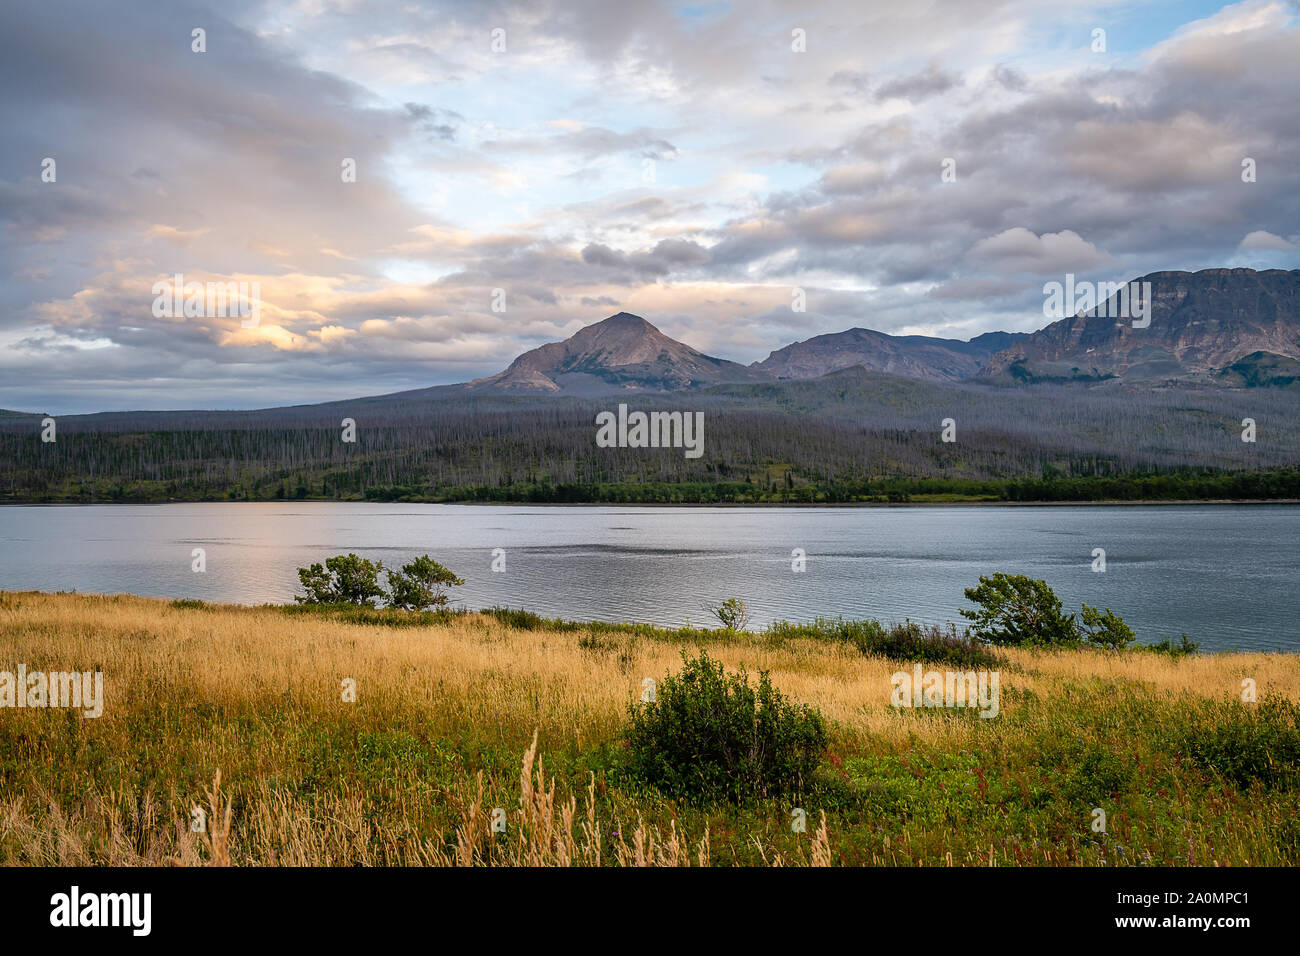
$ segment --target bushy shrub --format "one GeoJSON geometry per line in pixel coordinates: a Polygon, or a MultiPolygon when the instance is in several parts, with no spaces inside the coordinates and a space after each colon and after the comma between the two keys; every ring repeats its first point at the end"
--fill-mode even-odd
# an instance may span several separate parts
{"type": "Polygon", "coordinates": [[[513,609],[505,607],[496,606],[482,609],[481,613],[493,617],[504,625],[521,630],[539,630],[553,623],[535,613],[521,609],[513,609]]]}
{"type": "Polygon", "coordinates": [[[391,607],[409,610],[442,607],[448,602],[447,587],[464,585],[464,580],[426,554],[405,565],[398,571],[389,570],[387,574],[388,586],[388,601],[391,607]]]}
{"type": "Polygon", "coordinates": [[[887,627],[873,619],[855,620],[817,618],[810,625],[777,620],[765,633],[772,637],[826,639],[850,643],[864,655],[885,657],[896,660],[956,665],[963,668],[995,666],[1000,660],[972,637],[959,633],[953,624],[945,628],[908,621],[887,627]]]}
{"type": "Polygon", "coordinates": [[[858,645],[864,653],[899,660],[956,665],[960,667],[978,667],[996,665],[1000,659],[980,646],[974,638],[957,634],[955,626],[950,624],[946,630],[934,625],[924,626],[910,620],[900,624],[895,624],[886,629],[879,640],[867,646],[858,645]]]}
{"type": "Polygon", "coordinates": [[[757,689],[751,685],[745,673],[729,674],[703,651],[693,660],[682,651],[683,669],[675,675],[669,673],[658,685],[655,701],[631,704],[628,736],[631,770],[639,779],[674,797],[699,800],[724,799],[739,803],[796,792],[810,780],[827,745],[826,721],[817,710],[806,705],[793,705],[772,685],[768,672],[760,672],[757,689]]]}
{"type": "Polygon", "coordinates": [[[1040,766],[1042,778],[1051,781],[1071,804],[1094,806],[1097,799],[1129,791],[1132,787],[1137,764],[1134,754],[1118,752],[1104,743],[1093,740],[1074,740],[1065,747],[1066,756],[1062,763],[1051,766],[1040,766]]]}
{"type": "Polygon", "coordinates": [[[374,599],[385,595],[378,579],[383,568],[382,561],[372,562],[353,553],[328,558],[323,565],[315,563],[306,568],[298,568],[298,574],[306,595],[295,596],[295,601],[305,604],[353,604],[371,607],[374,599]]]}
{"type": "Polygon", "coordinates": [[[1286,698],[1274,697],[1250,707],[1237,701],[1206,703],[1179,727],[1178,751],[1197,765],[1245,789],[1256,781],[1266,787],[1293,788],[1300,784],[1300,707],[1286,698]]]}

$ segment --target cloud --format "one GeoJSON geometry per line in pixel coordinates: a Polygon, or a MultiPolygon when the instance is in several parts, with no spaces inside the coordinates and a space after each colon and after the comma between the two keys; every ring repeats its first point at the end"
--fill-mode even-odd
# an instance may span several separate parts
{"type": "Polygon", "coordinates": [[[1072,231],[1038,235],[1023,227],[1016,227],[979,241],[971,250],[970,257],[992,271],[1007,273],[1055,274],[1061,272],[1084,273],[1115,264],[1115,260],[1072,231]]]}
{"type": "Polygon", "coordinates": [[[921,73],[895,78],[879,85],[874,91],[874,97],[878,100],[897,98],[918,102],[947,92],[962,84],[960,76],[931,66],[921,73]]]}
{"type": "Polygon", "coordinates": [[[1293,240],[1288,240],[1263,230],[1257,230],[1246,235],[1237,248],[1241,251],[1270,251],[1293,252],[1300,251],[1300,244],[1293,240]]]}
{"type": "Polygon", "coordinates": [[[1108,7],[1110,22],[1141,17],[1150,47],[1100,58],[1079,47],[1078,11],[1048,11],[1025,0],[936,0],[919,8],[859,5],[849,17],[839,0],[712,6],[701,16],[665,1],[624,6],[580,0],[284,5],[272,10],[252,0],[98,3],[0,6],[0,123],[0,406],[102,407],[295,402],[462,380],[496,372],[520,352],[625,308],[704,349],[747,362],[795,339],[854,326],[960,335],[1025,326],[1045,275],[1104,271],[1108,277],[1245,262],[1295,267],[1300,216],[1300,35],[1294,5],[1248,0],[1188,23],[1172,5],[1108,7]],[[148,312],[150,283],[173,273],[261,282],[265,327],[247,332],[235,320],[155,320],[148,312]],[[794,16],[810,42],[806,55],[789,50],[794,16]],[[191,52],[189,30],[206,23],[208,52],[191,52]],[[789,311],[792,286],[808,292],[810,312],[789,311]],[[490,29],[506,24],[507,52],[491,51],[490,29]],[[57,159],[57,182],[41,181],[42,158],[57,159]],[[508,313],[491,312],[493,289],[506,290],[508,313]],[[1256,182],[1241,180],[1244,158],[1256,162],[1256,182]],[[343,160],[356,161],[356,182],[341,178],[343,160]],[[955,160],[956,181],[940,178],[946,158],[955,160]],[[644,160],[656,161],[655,181],[644,181],[644,160]]]}

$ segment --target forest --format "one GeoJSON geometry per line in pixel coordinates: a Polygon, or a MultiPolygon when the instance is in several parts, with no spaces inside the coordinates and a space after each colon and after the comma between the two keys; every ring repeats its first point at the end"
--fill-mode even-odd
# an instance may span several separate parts
{"type": "Polygon", "coordinates": [[[1300,395],[1290,390],[1239,389],[1196,390],[1045,385],[1014,388],[920,383],[853,369],[815,380],[715,387],[698,391],[592,399],[467,396],[452,389],[433,389],[319,405],[247,411],[118,412],[54,418],[52,436],[40,413],[0,412],[0,501],[392,500],[566,502],[892,502],[938,500],[1070,501],[1300,498],[1300,395]],[[599,448],[594,418],[619,402],[634,408],[704,412],[704,455],[694,460],[671,448],[599,448]]]}

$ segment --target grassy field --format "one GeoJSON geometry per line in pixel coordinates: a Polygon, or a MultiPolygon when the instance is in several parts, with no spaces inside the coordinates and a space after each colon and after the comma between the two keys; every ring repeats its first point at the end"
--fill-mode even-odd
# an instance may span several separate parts
{"type": "Polygon", "coordinates": [[[136,598],[0,593],[0,670],[103,670],[105,711],[95,720],[61,709],[0,709],[0,864],[451,865],[455,864],[754,865],[1300,865],[1300,654],[1196,655],[1180,659],[1148,652],[1000,650],[1001,713],[989,720],[969,711],[891,708],[891,674],[912,664],[866,655],[850,643],[799,637],[506,623],[491,615],[467,614],[438,624],[430,618],[359,617],[136,598]],[[631,774],[625,742],[629,708],[647,677],[661,681],[699,644],[730,670],[766,671],[788,698],[817,707],[829,723],[829,748],[802,795],[743,806],[667,799],[631,774]],[[207,807],[207,833],[190,832],[191,808],[207,807]],[[1258,704],[1239,702],[1246,677],[1257,682],[1258,704]],[[493,835],[490,813],[504,809],[508,831],[493,835]],[[807,813],[807,832],[791,832],[795,806],[807,813]],[[1093,831],[1094,807],[1106,811],[1106,833],[1093,831]],[[343,701],[344,679],[355,680],[356,702],[343,701]]]}

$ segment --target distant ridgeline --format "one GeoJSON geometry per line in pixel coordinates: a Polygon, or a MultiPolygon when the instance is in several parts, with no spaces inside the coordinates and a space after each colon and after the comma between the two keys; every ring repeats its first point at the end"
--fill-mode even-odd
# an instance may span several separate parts
{"type": "Polygon", "coordinates": [[[986,333],[967,342],[853,329],[791,344],[749,367],[706,355],[665,335],[642,318],[622,312],[524,354],[499,374],[471,382],[325,404],[243,412],[138,412],[59,417],[0,411],[0,501],[107,501],[325,499],[466,501],[823,502],[969,499],[1046,501],[1300,498],[1300,270],[1213,269],[1196,273],[1158,272],[1141,278],[1141,321],[1106,306],[1057,320],[1035,333],[986,333]],[[680,425],[680,435],[659,435],[655,422],[680,425]]]}
{"type": "Polygon", "coordinates": [[[833,502],[978,499],[1024,501],[1300,498],[1300,395],[1292,390],[1145,390],[1038,385],[1015,388],[906,380],[853,368],[812,380],[726,385],[691,392],[618,397],[632,408],[702,413],[706,428],[701,456],[692,459],[677,448],[598,447],[596,417],[617,404],[594,399],[459,395],[375,398],[316,406],[243,412],[124,413],[58,417],[53,441],[42,441],[44,416],[0,413],[0,501],[120,501],[305,499],[577,502],[833,502]],[[1243,441],[1243,419],[1254,421],[1254,442],[1243,441]],[[941,438],[945,418],[951,420],[948,442],[941,438]]]}

